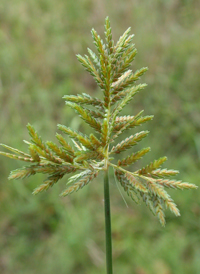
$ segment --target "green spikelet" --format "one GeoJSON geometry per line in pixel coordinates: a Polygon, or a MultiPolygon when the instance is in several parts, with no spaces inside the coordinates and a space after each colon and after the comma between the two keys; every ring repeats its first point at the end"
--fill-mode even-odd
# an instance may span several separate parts
{"type": "Polygon", "coordinates": [[[66,104],[72,108],[76,110],[76,111],[85,122],[87,123],[98,132],[101,132],[101,123],[100,123],[95,119],[92,117],[89,111],[74,103],[67,102],[66,104]]]}
{"type": "Polygon", "coordinates": [[[40,157],[37,152],[34,146],[34,145],[31,144],[29,147],[30,154],[32,158],[35,162],[40,162],[41,158],[40,160],[40,157]]]}
{"type": "Polygon", "coordinates": [[[101,143],[98,139],[94,134],[90,134],[90,136],[89,136],[92,143],[97,147],[98,147],[102,144],[101,143]]]}
{"type": "Polygon", "coordinates": [[[154,162],[139,170],[138,173],[142,175],[142,174],[146,174],[150,173],[155,170],[159,168],[167,159],[167,157],[163,157],[161,158],[157,159],[159,160],[154,160],[154,162]]]}
{"type": "Polygon", "coordinates": [[[127,172],[126,174],[125,172],[125,176],[130,185],[134,188],[141,192],[145,192],[144,193],[148,192],[148,190],[144,184],[137,179],[139,178],[133,177],[135,176],[131,174],[127,172]]]}
{"type": "Polygon", "coordinates": [[[41,137],[39,137],[39,136],[33,127],[33,125],[32,127],[29,123],[27,126],[27,128],[29,132],[30,138],[31,136],[31,141],[36,144],[36,145],[42,149],[45,149],[45,147],[42,141],[41,137]]]}
{"type": "MultiPolygon", "coordinates": [[[[50,188],[62,178],[66,175],[70,175],[67,185],[67,189],[62,192],[61,196],[65,196],[79,190],[89,183],[102,172],[107,173],[111,166],[114,170],[116,179],[127,194],[130,197],[138,204],[141,199],[160,221],[163,226],[165,225],[165,217],[164,210],[167,208],[178,217],[180,214],[178,208],[165,189],[167,188],[176,189],[197,189],[196,185],[178,180],[171,179],[171,177],[178,174],[178,171],[172,169],[160,168],[167,159],[165,156],[153,161],[147,166],[134,170],[134,163],[143,157],[150,151],[150,147],[144,148],[139,150],[134,150],[135,146],[144,138],[148,135],[149,131],[141,131],[134,134],[130,133],[127,137],[122,138],[122,134],[153,119],[153,115],[148,115],[142,116],[144,111],[142,110],[137,113],[133,110],[130,114],[125,116],[121,113],[134,97],[142,90],[146,87],[146,84],[136,83],[140,78],[149,69],[146,67],[141,68],[133,72],[131,68],[131,64],[136,55],[137,51],[133,43],[134,35],[130,33],[131,27],[126,30],[115,44],[113,38],[109,18],[107,17],[105,21],[105,39],[103,40],[93,28],[91,32],[95,48],[95,50],[87,49],[88,55],[81,56],[77,53],[77,59],[81,64],[89,73],[93,77],[101,92],[100,98],[94,97],[85,93],[74,95],[66,95],[63,97],[66,101],[66,106],[72,108],[78,115],[90,128],[88,136],[82,133],[74,130],[64,125],[58,125],[58,129],[67,135],[67,140],[60,134],[56,133],[56,137],[60,146],[50,141],[44,142],[35,129],[29,123],[27,127],[30,137],[30,141],[24,141],[28,146],[28,153],[19,150],[3,144],[0,145],[11,153],[1,151],[0,154],[10,158],[27,162],[29,165],[11,172],[8,179],[23,179],[37,173],[41,173],[47,176],[46,180],[38,187],[32,193],[37,194],[50,188]],[[130,155],[125,156],[117,162],[113,155],[120,154],[128,149],[132,149],[130,155]]],[[[104,182],[106,186],[107,179],[104,182]]]]}
{"type": "Polygon", "coordinates": [[[57,133],[56,132],[56,136],[60,144],[62,145],[63,149],[67,151],[70,155],[74,156],[74,150],[66,141],[63,137],[63,136],[57,133]]]}
{"type": "Polygon", "coordinates": [[[129,124],[129,129],[134,127],[137,126],[141,125],[141,124],[151,120],[153,119],[153,116],[146,116],[138,118],[139,115],[142,115],[140,114],[144,112],[142,110],[141,112],[134,116],[122,116],[116,117],[114,124],[113,129],[114,132],[119,131],[125,126],[128,121],[128,120],[132,120],[129,124]]]}
{"type": "Polygon", "coordinates": [[[35,195],[43,191],[46,191],[49,187],[50,186],[47,182],[46,184],[42,184],[33,191],[32,194],[35,195]]]}
{"type": "Polygon", "coordinates": [[[88,94],[82,93],[84,94],[78,95],[66,95],[62,98],[66,99],[66,102],[71,102],[76,103],[80,105],[84,104],[88,105],[92,105],[98,108],[102,108],[103,107],[103,103],[100,99],[92,97],[88,94]]]}
{"type": "Polygon", "coordinates": [[[58,128],[62,131],[68,135],[72,138],[77,140],[85,147],[92,150],[93,148],[93,147],[90,140],[86,137],[81,134],[78,133],[63,125],[58,125],[58,128]]]}
{"type": "Polygon", "coordinates": [[[66,162],[72,163],[73,161],[73,157],[72,157],[69,155],[55,144],[53,142],[49,141],[45,143],[49,146],[49,147],[59,158],[64,160],[66,162]]]}
{"type": "Polygon", "coordinates": [[[32,194],[35,195],[43,191],[45,191],[50,187],[52,187],[56,182],[57,184],[57,181],[61,179],[64,176],[61,174],[57,174],[59,175],[54,175],[47,177],[49,178],[44,181],[44,184],[41,185],[34,190],[32,194]]]}
{"type": "Polygon", "coordinates": [[[137,190],[130,185],[127,180],[125,175],[121,172],[119,170],[115,170],[115,175],[117,179],[120,183],[124,190],[127,194],[129,196],[133,199],[132,200],[138,204],[139,203],[139,199],[137,190]]]}
{"type": "Polygon", "coordinates": [[[113,52],[114,48],[114,41],[112,39],[112,33],[110,23],[108,16],[105,21],[105,34],[106,42],[107,42],[106,46],[108,50],[110,56],[113,52]]]}
{"type": "Polygon", "coordinates": [[[98,72],[93,65],[91,61],[87,55],[85,55],[85,58],[78,54],[77,57],[77,58],[79,61],[86,69],[95,79],[99,86],[102,88],[104,87],[103,82],[98,72]]]}
{"type": "Polygon", "coordinates": [[[136,161],[140,159],[147,153],[150,151],[150,147],[146,148],[145,148],[135,153],[134,153],[122,160],[119,160],[118,163],[119,166],[128,166],[135,162],[136,161]]]}
{"type": "Polygon", "coordinates": [[[86,175],[80,178],[79,177],[79,181],[75,183],[64,191],[64,192],[61,193],[61,196],[66,196],[74,192],[75,191],[77,191],[82,188],[86,185],[93,179],[97,176],[98,173],[96,172],[88,172],[86,175]]]}
{"type": "Polygon", "coordinates": [[[34,161],[30,156],[28,157],[24,157],[16,155],[9,153],[4,152],[0,152],[0,156],[1,155],[5,156],[9,158],[23,161],[28,162],[33,162],[34,161]]]}
{"type": "Polygon", "coordinates": [[[30,155],[19,150],[8,146],[3,144],[0,144],[0,145],[8,150],[10,150],[10,151],[15,153],[18,154],[24,158],[29,158],[30,156],[30,155]]]}
{"type": "Polygon", "coordinates": [[[162,226],[165,226],[166,220],[165,222],[165,217],[164,210],[161,199],[155,197],[153,203],[155,215],[157,216],[162,226]]]}
{"type": "Polygon", "coordinates": [[[33,167],[29,166],[31,167],[26,167],[12,171],[11,172],[8,178],[9,180],[14,179],[23,179],[32,175],[36,174],[35,169],[34,171],[34,167],[33,167]]]}
{"type": "MultiPolygon", "coordinates": [[[[179,189],[183,190],[184,189],[197,189],[197,186],[193,184],[185,182],[173,180],[163,179],[159,179],[155,181],[157,182],[155,183],[157,183],[163,186],[168,188],[179,189]]],[[[168,174],[167,176],[169,176],[168,174]]]]}
{"type": "Polygon", "coordinates": [[[149,131],[143,131],[139,133],[137,133],[134,135],[132,135],[121,142],[112,148],[111,153],[119,153],[130,148],[135,145],[145,137],[148,135],[149,131]]]}

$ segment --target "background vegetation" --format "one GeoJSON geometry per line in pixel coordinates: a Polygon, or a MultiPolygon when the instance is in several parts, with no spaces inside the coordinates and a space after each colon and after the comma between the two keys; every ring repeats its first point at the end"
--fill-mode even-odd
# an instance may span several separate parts
{"type": "MultiPolygon", "coordinates": [[[[200,102],[199,98],[200,82],[199,72],[200,68],[200,20],[199,16],[200,2],[193,0],[122,1],[60,0],[33,0],[27,1],[1,0],[0,9],[0,142],[23,150],[27,146],[21,141],[28,138],[26,125],[29,121],[45,139],[55,141],[56,123],[64,124],[87,131],[81,121],[69,108],[65,107],[62,95],[88,92],[97,96],[101,95],[92,78],[81,66],[77,60],[75,54],[84,54],[88,46],[92,48],[91,28],[93,27],[102,35],[104,19],[109,14],[115,41],[130,25],[135,36],[135,42],[138,53],[134,62],[133,71],[147,65],[149,70],[142,80],[148,83],[148,87],[136,97],[125,111],[133,115],[143,108],[146,114],[155,114],[154,120],[143,127],[148,128],[151,132],[141,145],[151,146],[152,150],[144,159],[143,164],[158,157],[166,155],[169,160],[165,166],[180,170],[179,178],[198,185],[200,177],[199,163],[200,159],[200,102]]],[[[105,274],[104,249],[103,182],[97,180],[81,191],[66,198],[57,197],[67,181],[63,178],[62,182],[46,193],[35,196],[31,195],[32,190],[43,180],[42,175],[22,181],[8,181],[7,177],[10,170],[20,167],[21,163],[0,157],[0,273],[5,274],[63,273],[105,274]]],[[[199,191],[170,192],[180,209],[182,216],[178,219],[168,212],[166,229],[162,228],[156,218],[151,215],[144,205],[137,206],[128,198],[129,209],[125,205],[113,180],[111,190],[112,219],[114,259],[114,273],[158,274],[200,273],[200,220],[200,210],[199,191]]]]}

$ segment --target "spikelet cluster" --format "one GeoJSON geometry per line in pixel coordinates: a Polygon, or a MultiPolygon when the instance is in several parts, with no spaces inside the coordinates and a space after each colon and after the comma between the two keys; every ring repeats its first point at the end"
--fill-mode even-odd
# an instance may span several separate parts
{"type": "Polygon", "coordinates": [[[142,199],[150,209],[159,219],[163,226],[165,222],[164,208],[169,208],[176,216],[180,215],[178,208],[164,188],[183,189],[189,189],[196,188],[195,185],[175,180],[170,178],[179,172],[174,170],[161,169],[162,164],[166,161],[167,157],[163,157],[138,170],[131,172],[125,168],[132,165],[150,151],[149,147],[139,151],[135,150],[125,158],[120,160],[115,165],[113,162],[114,155],[119,154],[134,147],[144,138],[148,135],[149,131],[141,131],[133,135],[129,134],[123,141],[117,141],[119,136],[123,133],[148,121],[152,120],[153,116],[143,116],[143,111],[126,116],[120,114],[124,108],[136,95],[146,87],[146,84],[137,84],[137,80],[147,71],[146,67],[140,69],[134,72],[129,68],[136,55],[137,51],[133,43],[133,37],[135,36],[130,34],[130,28],[128,28],[115,44],[113,40],[109,19],[105,19],[105,43],[94,29],[91,30],[96,50],[88,49],[88,55],[83,56],[77,55],[78,60],[94,79],[102,92],[102,98],[96,98],[84,93],[76,95],[68,95],[64,96],[67,106],[73,109],[79,116],[79,117],[91,127],[91,135],[86,135],[72,129],[64,125],[58,125],[58,129],[68,138],[66,139],[61,133],[56,134],[59,145],[49,141],[44,142],[33,127],[29,124],[27,125],[31,140],[26,142],[29,152],[25,153],[17,149],[2,144],[2,146],[11,152],[0,152],[1,155],[26,162],[28,165],[11,172],[9,179],[22,179],[38,173],[42,173],[48,175],[43,183],[32,192],[36,194],[51,187],[60,180],[63,176],[68,175],[67,187],[60,195],[65,196],[79,190],[91,182],[103,170],[107,170],[111,165],[114,169],[116,178],[119,182],[126,193],[137,203],[142,199]]]}

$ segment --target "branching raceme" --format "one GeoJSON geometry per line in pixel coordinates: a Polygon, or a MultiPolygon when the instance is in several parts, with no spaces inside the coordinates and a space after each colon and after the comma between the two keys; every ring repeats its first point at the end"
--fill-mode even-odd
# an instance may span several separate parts
{"type": "Polygon", "coordinates": [[[17,149],[1,144],[1,145],[12,153],[0,152],[0,154],[15,159],[28,162],[29,165],[11,172],[9,179],[22,179],[38,173],[43,173],[48,175],[46,180],[39,187],[34,190],[33,194],[36,194],[47,189],[55,184],[66,174],[72,174],[67,183],[67,189],[63,191],[61,195],[65,196],[80,189],[92,181],[103,170],[107,170],[111,165],[114,169],[116,178],[119,182],[127,194],[137,203],[142,199],[150,209],[159,219],[162,225],[165,225],[165,221],[164,208],[169,208],[176,216],[180,215],[178,208],[164,188],[185,189],[193,189],[198,188],[193,184],[186,183],[169,178],[175,175],[179,172],[174,170],[161,169],[161,165],[168,159],[164,157],[154,161],[145,167],[132,172],[129,171],[125,168],[132,165],[150,151],[149,147],[136,151],[114,164],[112,160],[114,156],[137,145],[140,141],[148,135],[149,131],[141,131],[133,135],[129,136],[121,142],[117,142],[117,138],[123,133],[148,121],[152,120],[153,116],[143,116],[143,111],[131,116],[120,116],[120,113],[136,94],[145,88],[147,84],[136,84],[136,81],[147,71],[146,67],[134,72],[129,68],[137,52],[132,41],[134,36],[130,34],[130,29],[129,27],[114,46],[109,19],[106,17],[105,26],[105,44],[93,28],[92,35],[96,49],[96,53],[88,49],[89,56],[85,56],[77,55],[77,58],[84,67],[94,78],[97,84],[103,93],[103,99],[96,98],[84,93],[76,95],[68,95],[64,96],[67,105],[71,108],[92,128],[93,132],[88,136],[83,134],[63,125],[58,125],[58,129],[60,130],[71,139],[71,144],[60,134],[56,134],[60,146],[52,142],[43,142],[33,127],[29,123],[27,127],[31,138],[30,142],[25,141],[29,148],[29,153],[25,153],[17,149]]]}

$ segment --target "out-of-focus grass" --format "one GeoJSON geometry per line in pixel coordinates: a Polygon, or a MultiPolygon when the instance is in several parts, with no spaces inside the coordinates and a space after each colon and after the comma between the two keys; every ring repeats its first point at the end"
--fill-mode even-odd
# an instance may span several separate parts
{"type": "MultiPolygon", "coordinates": [[[[143,127],[151,130],[150,136],[141,145],[152,146],[152,154],[147,155],[143,163],[164,155],[168,156],[169,160],[165,167],[181,170],[180,179],[198,184],[200,176],[199,167],[200,143],[199,139],[200,119],[199,111],[200,107],[199,93],[200,83],[200,53],[199,49],[200,35],[199,1],[89,1],[33,0],[27,1],[1,0],[0,11],[0,142],[26,150],[23,139],[27,139],[28,135],[25,127],[28,122],[32,123],[46,140],[55,140],[56,123],[62,123],[87,131],[87,127],[65,106],[61,97],[66,94],[86,92],[101,96],[92,79],[82,68],[76,59],[75,54],[84,54],[92,42],[90,30],[93,26],[102,35],[104,18],[110,16],[115,42],[126,28],[131,25],[138,53],[132,69],[148,66],[150,71],[142,79],[150,85],[136,97],[132,105],[126,109],[129,114],[134,114],[145,108],[145,114],[155,114],[154,120],[143,127]]],[[[19,273],[25,274],[44,273],[77,273],[98,274],[105,273],[104,254],[103,186],[101,181],[95,181],[87,188],[62,200],[57,196],[65,185],[66,179],[46,193],[33,197],[30,193],[44,177],[40,176],[22,181],[8,182],[7,177],[10,170],[17,168],[22,164],[1,157],[0,162],[0,273],[5,274],[19,273]]],[[[114,268],[115,273],[157,274],[200,273],[200,264],[199,259],[200,251],[199,222],[200,214],[199,191],[171,193],[180,208],[182,216],[178,219],[167,213],[167,226],[163,230],[155,218],[151,216],[144,205],[136,206],[127,198],[129,205],[127,209],[117,189],[116,184],[112,180],[111,191],[114,268]]]]}

